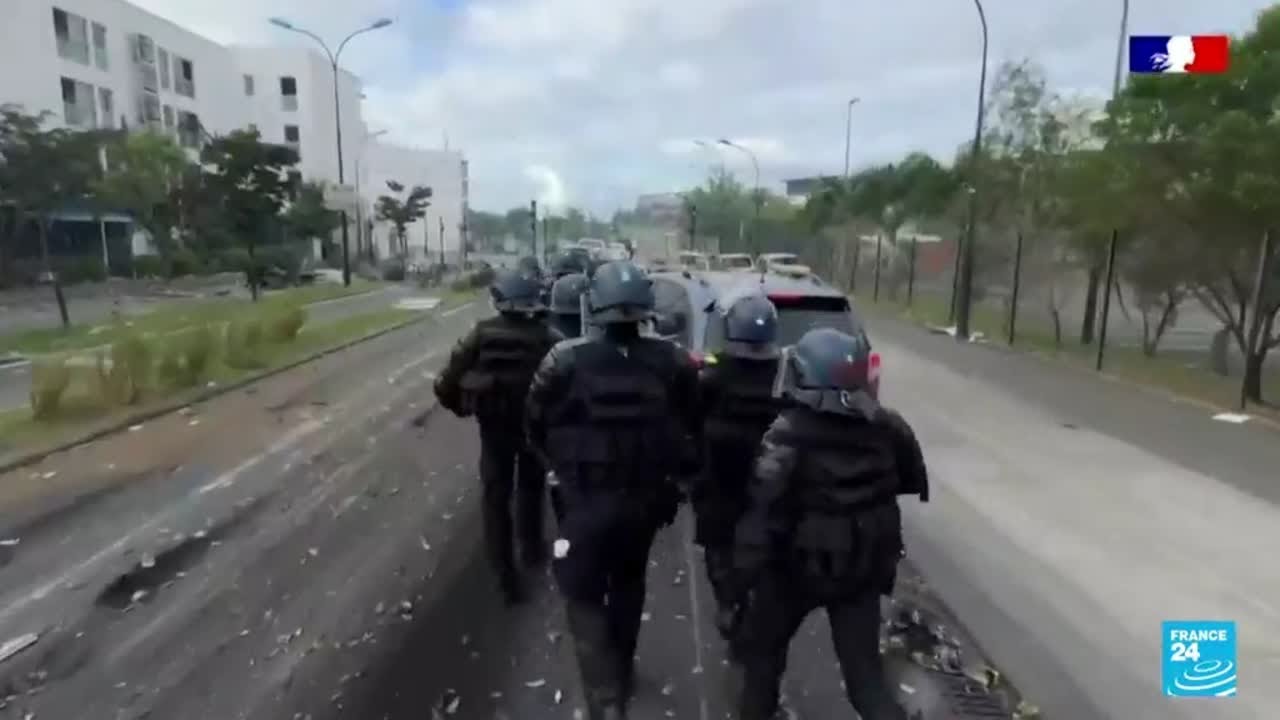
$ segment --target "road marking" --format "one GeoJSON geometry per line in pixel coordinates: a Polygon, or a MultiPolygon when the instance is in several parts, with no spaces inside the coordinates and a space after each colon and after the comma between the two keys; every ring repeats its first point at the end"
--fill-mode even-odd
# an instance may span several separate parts
{"type": "Polygon", "coordinates": [[[437,349],[428,352],[421,357],[409,362],[392,372],[388,380],[392,383],[396,382],[404,373],[420,365],[437,357],[441,352],[437,349]]]}
{"type": "Polygon", "coordinates": [[[268,456],[279,453],[324,426],[324,423],[313,419],[307,419],[296,426],[262,452],[247,459],[239,465],[224,473],[213,481],[198,488],[195,494],[201,495],[233,485],[241,475],[264,460],[268,456]]]}
{"type": "MultiPolygon", "coordinates": [[[[124,550],[141,537],[170,522],[181,505],[176,503],[168,509],[127,533],[91,556],[43,583],[23,596],[0,609],[0,624],[28,606],[45,598],[51,592],[61,586],[75,584],[79,576],[111,556],[124,550]]],[[[238,477],[270,456],[283,450],[323,427],[323,423],[312,421],[304,421],[263,452],[250,458],[212,482],[187,495],[187,501],[214,490],[232,485],[238,477]]]]}
{"type": "Polygon", "coordinates": [[[0,365],[0,371],[5,370],[21,370],[27,368],[32,364],[30,360],[21,360],[19,361],[11,362],[0,365]]]}
{"type": "Polygon", "coordinates": [[[441,298],[435,297],[412,297],[399,300],[394,306],[399,309],[427,311],[433,309],[441,303],[441,298]]]}
{"type": "MultiPolygon", "coordinates": [[[[681,541],[684,547],[686,569],[689,577],[687,583],[691,604],[692,635],[694,643],[694,651],[695,667],[701,668],[704,676],[707,672],[703,664],[701,621],[699,599],[697,585],[698,578],[693,550],[692,533],[693,516],[691,512],[686,515],[686,521],[683,525],[681,532],[681,541]]],[[[699,687],[699,720],[708,720],[709,716],[708,704],[705,693],[701,689],[704,683],[696,683],[699,687]]]]}
{"type": "Polygon", "coordinates": [[[1251,416],[1246,414],[1226,412],[1222,412],[1212,416],[1213,420],[1232,423],[1235,424],[1241,424],[1250,420],[1251,416]]]}
{"type": "Polygon", "coordinates": [[[451,309],[442,312],[441,315],[445,317],[451,316],[456,314],[473,306],[475,301],[473,301],[451,309]]]}
{"type": "Polygon", "coordinates": [[[310,308],[317,307],[335,303],[339,303],[359,299],[366,299],[375,295],[388,293],[393,290],[390,288],[379,289],[361,292],[330,299],[308,303],[303,307],[310,308]]]}

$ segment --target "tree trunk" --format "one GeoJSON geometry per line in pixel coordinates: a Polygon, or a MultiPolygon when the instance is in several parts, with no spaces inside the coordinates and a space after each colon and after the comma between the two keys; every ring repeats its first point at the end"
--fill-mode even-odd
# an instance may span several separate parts
{"type": "Polygon", "coordinates": [[[259,298],[259,290],[258,286],[259,276],[259,270],[256,260],[256,242],[252,233],[249,236],[247,247],[248,258],[247,279],[250,290],[252,302],[257,302],[259,298]]]}
{"type": "Polygon", "coordinates": [[[1089,266],[1085,296],[1085,304],[1082,322],[1080,340],[1081,344],[1086,345],[1092,344],[1094,339],[1096,318],[1098,313],[1099,290],[1102,280],[1102,267],[1096,263],[1089,266]]]}
{"type": "Polygon", "coordinates": [[[1055,349],[1061,349],[1062,345],[1062,333],[1061,312],[1055,307],[1050,307],[1050,313],[1053,325],[1055,344],[1055,349]]]}
{"type": "Polygon", "coordinates": [[[1264,348],[1245,358],[1244,367],[1243,390],[1247,401],[1259,404],[1263,403],[1263,393],[1262,384],[1264,363],[1267,352],[1264,348]]]}
{"type": "Polygon", "coordinates": [[[65,297],[58,274],[52,268],[48,244],[48,231],[51,220],[41,217],[38,221],[40,245],[44,269],[50,278],[59,312],[62,328],[66,330],[70,329],[70,319],[65,297]]]}

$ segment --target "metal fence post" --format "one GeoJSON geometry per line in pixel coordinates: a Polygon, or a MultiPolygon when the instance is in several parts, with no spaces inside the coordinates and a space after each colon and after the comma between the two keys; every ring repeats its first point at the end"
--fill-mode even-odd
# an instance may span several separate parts
{"type": "Polygon", "coordinates": [[[850,293],[856,293],[856,287],[858,278],[861,250],[861,238],[855,235],[855,241],[853,259],[850,280],[850,293]]]}
{"type": "Polygon", "coordinates": [[[1251,306],[1253,315],[1252,320],[1246,329],[1248,333],[1246,345],[1245,372],[1241,382],[1239,406],[1242,411],[1246,408],[1249,392],[1250,377],[1249,366],[1252,357],[1257,353],[1258,343],[1268,340],[1260,337],[1262,318],[1261,305],[1267,290],[1266,286],[1270,276],[1268,267],[1271,254],[1272,231],[1266,230],[1261,241],[1259,259],[1251,306]]]}
{"type": "Polygon", "coordinates": [[[873,302],[878,302],[879,291],[880,287],[881,266],[882,254],[882,235],[877,234],[873,291],[873,302]]]}
{"type": "Polygon", "coordinates": [[[1023,234],[1019,231],[1016,238],[1014,265],[1009,313],[1008,336],[1008,344],[1013,345],[1015,341],[1018,304],[1020,285],[1021,265],[1023,246],[1023,234]]]}
{"type": "Polygon", "coordinates": [[[918,236],[913,235],[910,244],[908,274],[907,299],[906,303],[908,307],[912,306],[913,302],[918,246],[918,236]]]}
{"type": "Polygon", "coordinates": [[[964,241],[963,236],[957,239],[954,256],[953,271],[953,279],[951,291],[948,320],[948,324],[954,324],[956,319],[957,299],[958,283],[960,275],[961,252],[964,241]]]}
{"type": "Polygon", "coordinates": [[[1098,344],[1095,363],[1095,371],[1102,371],[1103,362],[1106,345],[1109,316],[1110,304],[1114,279],[1116,257],[1118,241],[1118,230],[1113,230],[1108,250],[1108,257],[1106,269],[1105,287],[1098,336],[1098,344]]]}

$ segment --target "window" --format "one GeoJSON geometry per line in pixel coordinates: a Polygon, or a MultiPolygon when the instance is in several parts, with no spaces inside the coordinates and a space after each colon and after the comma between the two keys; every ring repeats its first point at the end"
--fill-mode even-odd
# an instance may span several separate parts
{"type": "Polygon", "coordinates": [[[193,62],[187,59],[175,56],[175,64],[174,69],[175,73],[174,84],[174,89],[176,93],[194,99],[195,95],[194,76],[194,67],[193,62]]]}
{"type": "Polygon", "coordinates": [[[107,42],[107,34],[105,25],[97,23],[92,23],[92,37],[95,63],[98,68],[105,71],[109,68],[107,42]]]}
{"type": "Polygon", "coordinates": [[[173,130],[175,127],[175,115],[172,107],[168,105],[163,105],[163,122],[166,130],[173,130]]]}
{"type": "Polygon", "coordinates": [[[287,172],[287,179],[289,184],[288,191],[290,199],[295,200],[297,199],[298,191],[302,183],[302,176],[300,172],[296,170],[291,170],[287,172]]]}
{"type": "Polygon", "coordinates": [[[138,96],[137,103],[137,119],[140,126],[156,128],[160,127],[162,118],[160,102],[157,95],[150,93],[142,93],[138,96]]]}
{"type": "Polygon", "coordinates": [[[300,142],[300,130],[298,126],[294,125],[286,125],[284,128],[284,138],[286,143],[296,144],[300,142]]]}
{"type": "Polygon", "coordinates": [[[97,126],[97,100],[93,86],[63,76],[60,80],[62,97],[64,106],[64,120],[70,126],[80,128],[93,128],[97,126]]]}
{"type": "Polygon", "coordinates": [[[134,58],[135,62],[147,64],[155,64],[155,47],[151,39],[147,35],[138,34],[134,36],[134,58]]]}
{"type": "Polygon", "coordinates": [[[289,76],[284,76],[280,78],[280,87],[282,99],[282,109],[286,111],[296,111],[298,107],[296,78],[289,76]]]}
{"type": "Polygon", "coordinates": [[[171,89],[171,69],[169,53],[161,47],[157,52],[160,85],[162,89],[167,90],[171,89]]]}
{"type": "Polygon", "coordinates": [[[53,22],[59,56],[89,66],[89,49],[88,24],[85,18],[58,8],[53,8],[53,22]]]}
{"type": "Polygon", "coordinates": [[[184,147],[193,148],[200,148],[203,133],[198,115],[184,111],[179,111],[177,116],[178,122],[178,132],[179,144],[184,147]]]}
{"type": "Polygon", "coordinates": [[[107,88],[98,88],[99,99],[99,103],[102,115],[102,127],[110,129],[115,127],[114,117],[115,117],[113,92],[107,88]]]}
{"type": "Polygon", "coordinates": [[[253,96],[255,93],[255,88],[254,77],[248,73],[243,76],[244,88],[244,92],[246,96],[253,96]]]}

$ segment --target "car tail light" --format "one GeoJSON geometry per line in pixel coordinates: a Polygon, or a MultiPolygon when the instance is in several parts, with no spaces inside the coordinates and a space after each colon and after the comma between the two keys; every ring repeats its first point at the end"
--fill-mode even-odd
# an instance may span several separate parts
{"type": "Polygon", "coordinates": [[[869,355],[868,366],[868,382],[873,386],[877,387],[881,376],[882,361],[879,353],[873,352],[869,355]]]}
{"type": "Polygon", "coordinates": [[[771,293],[767,295],[771,301],[775,300],[780,301],[796,300],[804,297],[803,295],[795,293],[771,293]]]}
{"type": "Polygon", "coordinates": [[[689,351],[690,358],[696,367],[701,368],[705,365],[705,358],[704,354],[696,351],[689,351]]]}

